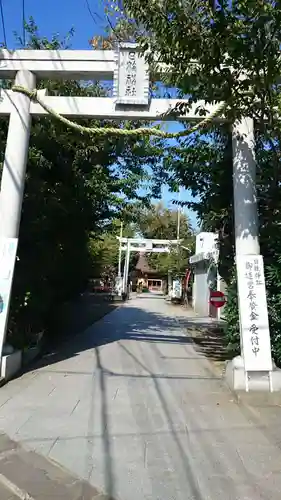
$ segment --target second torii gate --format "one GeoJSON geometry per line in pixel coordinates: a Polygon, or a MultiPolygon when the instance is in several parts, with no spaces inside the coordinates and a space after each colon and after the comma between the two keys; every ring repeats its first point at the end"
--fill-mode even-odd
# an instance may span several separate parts
{"type": "Polygon", "coordinates": [[[155,239],[128,238],[123,237],[117,237],[120,243],[120,256],[122,251],[126,251],[124,266],[122,281],[122,292],[125,293],[127,285],[129,273],[129,265],[131,252],[163,253],[168,253],[171,251],[171,247],[175,246],[179,246],[182,240],[180,239],[175,240],[155,239]]]}

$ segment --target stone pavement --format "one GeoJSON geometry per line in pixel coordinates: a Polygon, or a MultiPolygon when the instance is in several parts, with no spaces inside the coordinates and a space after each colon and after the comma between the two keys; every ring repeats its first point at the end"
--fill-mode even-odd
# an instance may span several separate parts
{"type": "MultiPolygon", "coordinates": [[[[188,313],[167,303],[159,296],[143,296],[131,300],[77,337],[58,353],[47,356],[36,369],[11,382],[0,390],[0,430],[19,443],[24,450],[33,450],[40,461],[40,455],[60,463],[67,470],[116,499],[129,500],[279,500],[281,496],[281,407],[248,407],[237,403],[221,379],[220,375],[203,355],[196,351],[187,331],[188,313]]],[[[9,466],[4,469],[0,454],[0,475],[7,477],[9,466]]],[[[51,497],[42,491],[40,498],[68,498],[61,495],[51,497]]]]}
{"type": "Polygon", "coordinates": [[[56,463],[31,450],[24,449],[20,444],[13,441],[4,434],[0,435],[0,499],[3,500],[66,500],[110,500],[108,496],[103,495],[100,491],[93,487],[87,482],[80,479],[56,463]]]}

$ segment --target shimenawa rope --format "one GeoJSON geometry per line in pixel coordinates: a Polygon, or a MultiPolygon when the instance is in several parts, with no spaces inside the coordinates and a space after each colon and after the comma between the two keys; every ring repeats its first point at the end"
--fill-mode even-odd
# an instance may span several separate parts
{"type": "Polygon", "coordinates": [[[129,136],[133,137],[146,136],[155,136],[163,138],[175,138],[184,137],[189,135],[200,129],[207,127],[217,116],[221,115],[225,107],[225,103],[220,103],[214,112],[213,112],[191,128],[177,132],[166,132],[155,127],[148,128],[146,127],[142,127],[134,129],[126,129],[110,127],[88,127],[81,125],[66,118],[58,113],[44,102],[44,100],[39,97],[37,90],[30,90],[22,86],[14,85],[11,90],[27,96],[32,100],[36,102],[37,101],[46,112],[69,127],[73,128],[83,134],[87,134],[95,136],[99,135],[100,136],[129,136]]]}

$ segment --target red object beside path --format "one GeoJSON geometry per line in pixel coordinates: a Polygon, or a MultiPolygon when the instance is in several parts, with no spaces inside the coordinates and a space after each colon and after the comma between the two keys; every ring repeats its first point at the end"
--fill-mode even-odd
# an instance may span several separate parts
{"type": "Polygon", "coordinates": [[[225,305],[226,299],[226,298],[223,292],[219,291],[210,291],[210,302],[214,307],[219,308],[225,305]]]}

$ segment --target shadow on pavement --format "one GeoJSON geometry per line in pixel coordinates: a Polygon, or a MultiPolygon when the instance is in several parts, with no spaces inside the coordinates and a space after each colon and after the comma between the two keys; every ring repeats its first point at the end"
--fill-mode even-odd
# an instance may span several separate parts
{"type": "MultiPolygon", "coordinates": [[[[215,380],[222,380],[212,374],[204,376],[185,376],[162,373],[154,373],[131,351],[130,344],[125,345],[123,341],[129,341],[150,343],[151,347],[160,359],[160,349],[157,353],[157,344],[186,345],[193,343],[192,339],[184,334],[188,323],[188,317],[171,317],[171,311],[167,306],[167,313],[161,314],[128,304],[124,307],[117,310],[58,348],[49,352],[40,360],[30,367],[28,371],[43,368],[45,372],[48,366],[70,358],[74,358],[85,351],[92,350],[96,358],[96,366],[92,373],[86,371],[85,374],[92,376],[92,385],[90,407],[88,418],[88,445],[87,454],[90,458],[94,453],[94,441],[90,436],[92,431],[94,410],[96,404],[94,387],[98,387],[100,396],[99,403],[102,425],[101,432],[103,452],[103,467],[105,479],[106,493],[111,497],[115,492],[114,468],[112,447],[113,445],[109,418],[110,414],[108,388],[109,380],[113,377],[127,377],[137,380],[148,379],[152,382],[154,396],[160,403],[171,436],[181,459],[192,497],[199,500],[203,500],[198,483],[191,464],[191,460],[181,441],[173,420],[173,410],[166,399],[161,386],[161,380],[186,380],[190,379],[215,380]],[[118,341],[118,347],[130,358],[135,369],[135,373],[117,373],[108,369],[103,366],[101,356],[101,347],[118,341]]],[[[134,393],[128,395],[133,406],[134,402],[134,393]]],[[[147,413],[148,409],[144,400],[142,411],[147,413]]],[[[72,371],[72,375],[84,373],[72,371]]],[[[62,368],[62,374],[68,372],[62,368]]],[[[59,367],[55,372],[59,374],[59,367]]]]}
{"type": "MultiPolygon", "coordinates": [[[[166,420],[168,424],[170,433],[175,443],[185,470],[186,477],[187,477],[192,498],[196,498],[196,500],[204,500],[202,495],[188,456],[184,447],[180,440],[177,430],[173,422],[173,417],[167,401],[159,384],[158,377],[123,344],[118,345],[132,360],[134,364],[138,365],[140,369],[146,371],[148,375],[136,375],[128,374],[124,376],[137,378],[144,377],[148,378],[152,380],[155,392],[163,410],[166,420]]],[[[100,378],[101,397],[102,399],[101,410],[103,422],[103,428],[102,432],[104,452],[104,467],[106,478],[106,491],[110,496],[114,494],[114,479],[111,449],[111,437],[109,433],[110,426],[107,417],[110,413],[107,407],[107,395],[106,384],[107,376],[112,374],[104,368],[101,362],[99,346],[95,350],[97,361],[97,365],[100,378]]]]}
{"type": "MultiPolygon", "coordinates": [[[[25,445],[36,440],[53,442],[53,451],[58,443],[64,442],[66,453],[72,454],[79,442],[86,443],[86,453],[79,455],[87,481],[96,482],[101,476],[106,492],[110,498],[114,497],[121,481],[127,483],[131,497],[140,498],[135,491],[138,485],[130,483],[132,476],[136,481],[149,479],[152,494],[143,498],[192,498],[198,500],[205,500],[211,474],[224,480],[213,487],[213,498],[219,498],[224,491],[234,498],[243,498],[237,493],[233,478],[234,473],[248,488],[255,488],[257,476],[248,472],[236,450],[235,431],[241,438],[241,431],[245,432],[246,447],[253,431],[252,424],[268,438],[257,415],[248,413],[243,420],[239,416],[241,411],[232,401],[228,391],[202,360],[203,356],[188,347],[193,340],[182,333],[194,325],[193,318],[183,317],[171,317],[173,310],[168,307],[164,314],[146,310],[144,301],[139,307],[129,303],[103,319],[55,350],[48,353],[33,369],[43,367],[37,379],[37,394],[31,382],[29,388],[29,398],[25,407],[25,385],[21,386],[19,403],[7,409],[7,418],[18,411],[28,412],[36,423],[46,429],[31,437],[20,427],[25,445]],[[71,398],[74,410],[79,397],[83,398],[83,405],[75,419],[75,426],[68,425],[66,435],[56,427],[60,411],[52,406],[52,425],[44,413],[50,402],[49,393],[40,400],[41,413],[36,417],[37,408],[38,384],[45,383],[50,374],[63,374],[53,378],[60,382],[67,373],[67,365],[58,365],[53,370],[46,368],[54,363],[73,358],[70,368],[73,378],[69,377],[69,391],[75,392],[75,383],[79,381],[81,391],[76,400],[71,398]],[[212,466],[206,480],[205,489],[200,483],[200,467],[192,454],[201,451],[212,466]],[[200,375],[177,376],[177,361],[169,363],[173,359],[183,361],[179,369],[191,360],[199,360],[193,365],[200,375]],[[137,453],[142,453],[140,463],[128,444],[135,438],[137,443],[137,453]],[[75,372],[75,357],[88,350],[91,354],[81,358],[76,367],[86,371],[75,372]],[[185,398],[187,404],[194,412],[188,410],[179,418],[178,413],[185,398]],[[115,406],[115,390],[121,388],[121,404],[115,406]],[[142,463],[146,464],[135,476],[130,473],[142,463]],[[173,484],[169,483],[168,467],[170,459],[173,484]],[[159,495],[153,493],[153,482],[159,484],[159,495]],[[116,342],[118,346],[117,350],[103,347],[116,342]],[[159,463],[160,475],[155,474],[155,462],[159,463]],[[116,355],[113,372],[110,359],[116,355]],[[205,385],[204,380],[215,380],[214,384],[205,385]],[[196,445],[193,450],[189,445],[191,438],[196,445]],[[195,384],[192,379],[203,380],[202,384],[195,384]],[[147,442],[152,446],[146,456],[147,442]],[[122,452],[128,446],[128,455],[122,452]],[[182,489],[177,497],[177,487],[182,489]],[[154,368],[159,369],[160,373],[155,373],[154,368]],[[86,377],[75,377],[85,373],[86,377]],[[233,474],[227,479],[229,471],[233,474]],[[169,347],[161,349],[163,344],[169,347]],[[115,446],[119,439],[121,444],[115,446]],[[191,380],[190,384],[183,381],[191,380]]],[[[270,437],[278,443],[280,415],[279,408],[272,422],[276,429],[270,437]]],[[[59,405],[64,406],[64,394],[61,390],[58,395],[59,405]]],[[[250,465],[257,446],[254,441],[251,445],[250,465]]],[[[67,426],[72,417],[66,411],[64,425],[67,426]]],[[[274,498],[269,494],[262,498],[274,498]]],[[[118,498],[124,497],[118,491],[118,498]]]]}
{"type": "Polygon", "coordinates": [[[192,339],[182,333],[183,329],[188,325],[188,318],[184,317],[177,318],[149,311],[133,306],[128,305],[125,309],[126,314],[123,314],[124,319],[120,321],[117,317],[118,311],[114,311],[109,315],[89,327],[83,332],[77,334],[59,346],[51,347],[43,356],[43,357],[25,368],[25,372],[32,371],[39,368],[53,364],[78,355],[82,352],[108,344],[122,340],[130,340],[153,343],[184,344],[194,343],[192,339]],[[172,330],[172,334],[168,333],[172,330]]]}
{"type": "Polygon", "coordinates": [[[227,349],[227,345],[223,333],[222,328],[218,327],[212,327],[203,325],[202,326],[193,328],[191,334],[196,347],[197,352],[200,352],[210,359],[214,361],[224,362],[232,358],[234,353],[227,349]]]}

